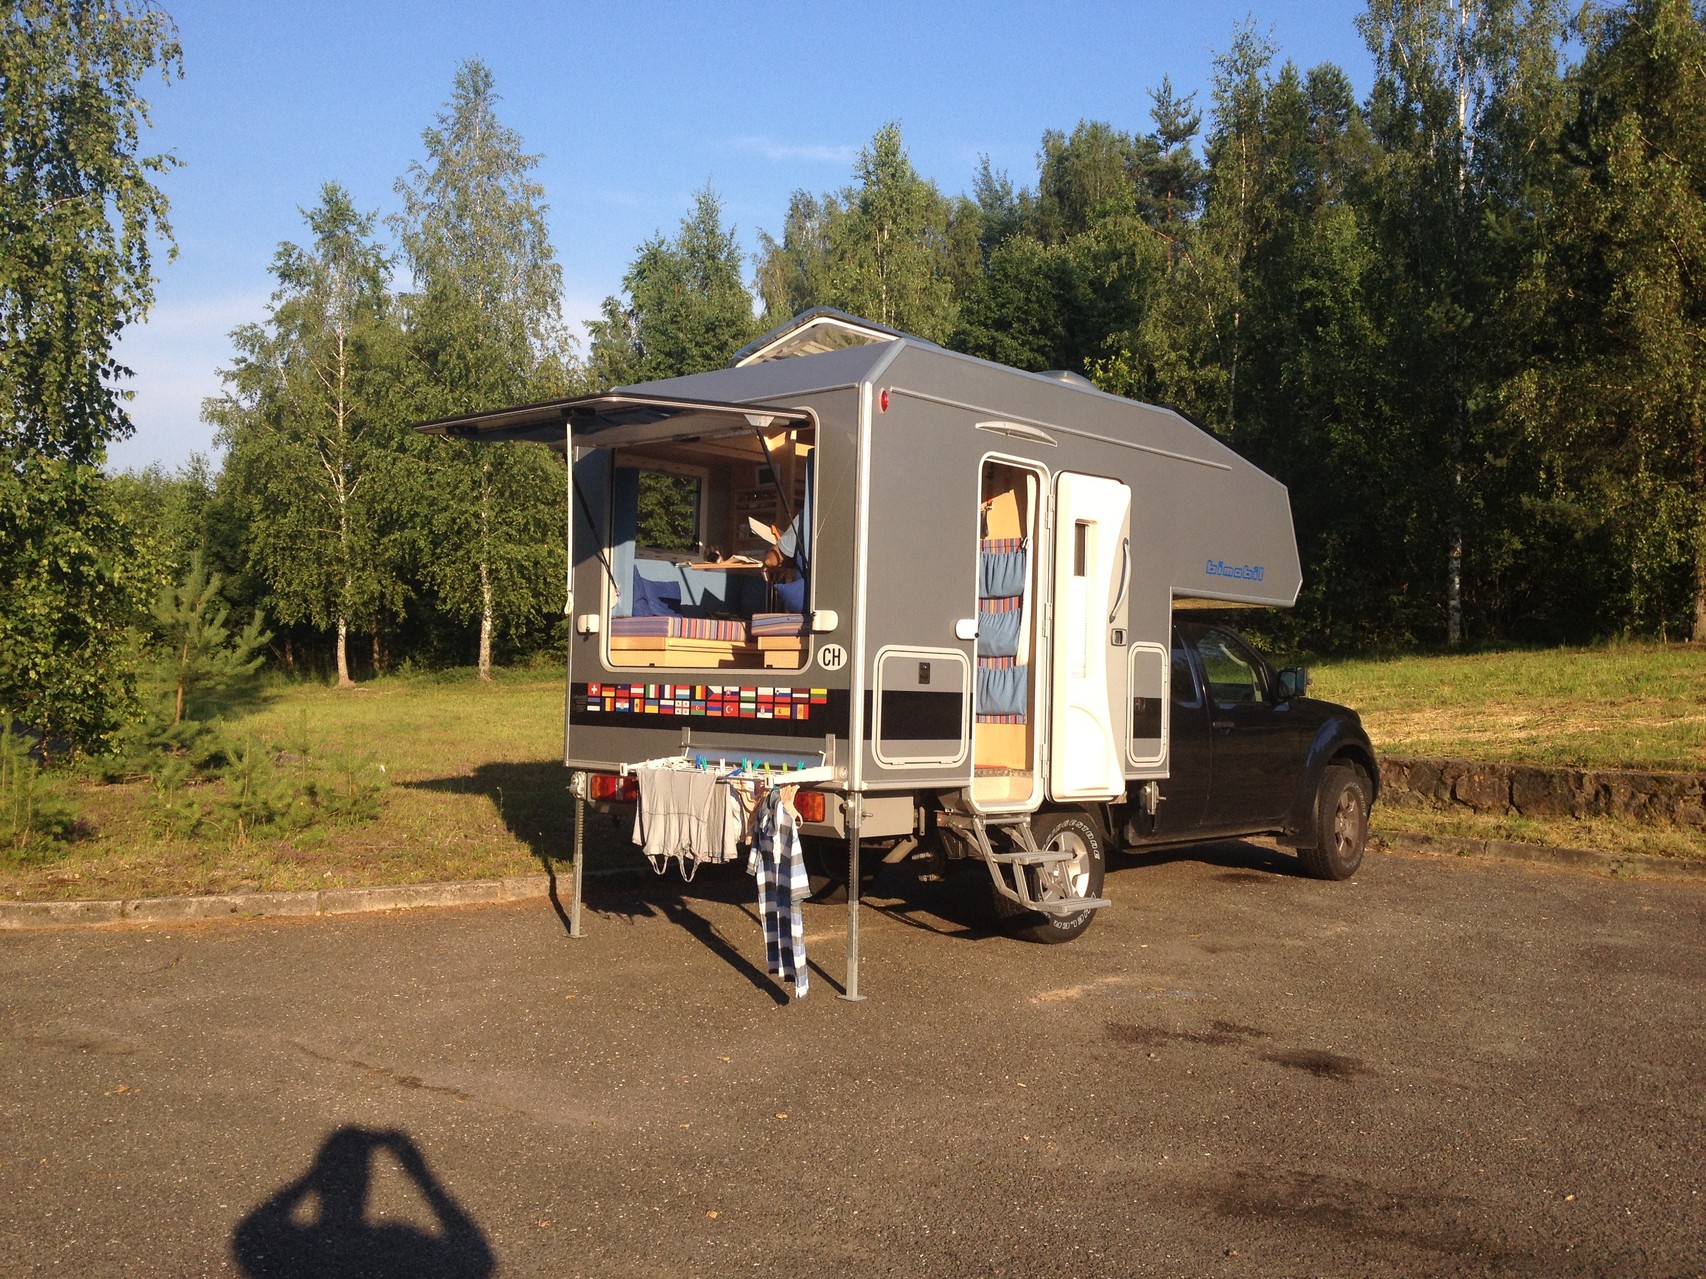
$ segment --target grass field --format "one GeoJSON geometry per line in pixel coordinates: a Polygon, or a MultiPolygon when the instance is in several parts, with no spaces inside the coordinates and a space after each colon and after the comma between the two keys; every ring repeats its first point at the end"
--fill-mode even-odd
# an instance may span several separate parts
{"type": "Polygon", "coordinates": [[[1411,657],[1377,661],[1324,661],[1311,667],[1311,694],[1358,708],[1372,739],[1381,752],[1588,767],[1706,771],[1706,650],[1699,646],[1629,643],[1595,648],[1513,651],[1471,655],[1411,657]]]}
{"type": "MultiPolygon", "coordinates": [[[[467,673],[379,679],[349,691],[276,681],[229,722],[232,734],[278,751],[331,751],[385,784],[380,819],[366,824],[326,824],[280,836],[216,833],[188,841],[164,835],[149,820],[149,783],[71,783],[85,835],[39,861],[0,861],[0,894],[15,899],[134,897],[253,890],[289,890],[526,874],[567,859],[573,832],[561,752],[563,682],[554,672],[508,672],[484,686],[467,673]]],[[[1359,708],[1379,751],[1589,766],[1706,769],[1706,653],[1684,647],[1630,644],[1597,649],[1321,663],[1313,667],[1314,693],[1359,708]]],[[[1375,828],[1492,837],[1676,856],[1706,857],[1706,834],[1696,830],[1437,814],[1379,806],[1375,828]]],[[[625,833],[596,818],[587,832],[592,864],[631,862],[625,833]]]]}

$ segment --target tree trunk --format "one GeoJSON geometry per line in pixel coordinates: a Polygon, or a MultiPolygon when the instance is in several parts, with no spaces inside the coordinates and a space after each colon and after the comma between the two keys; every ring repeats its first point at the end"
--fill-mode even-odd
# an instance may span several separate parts
{"type": "Polygon", "coordinates": [[[186,637],[180,656],[179,676],[176,682],[175,710],[173,722],[174,726],[182,722],[184,710],[186,677],[185,673],[188,669],[189,642],[186,637]]]}
{"type": "Polygon", "coordinates": [[[372,673],[376,677],[380,674],[382,662],[381,636],[379,627],[375,625],[372,631],[372,673]]]}
{"type": "MultiPolygon", "coordinates": [[[[1463,457],[1467,433],[1467,410],[1464,396],[1459,389],[1453,396],[1453,422],[1452,427],[1447,574],[1447,643],[1454,648],[1463,641],[1463,609],[1462,605],[1464,477],[1463,457]]],[[[1454,342],[1451,358],[1454,367],[1460,367],[1460,346],[1454,342]]],[[[1463,382],[1460,375],[1456,380],[1460,388],[1463,382]]]]}
{"type": "Polygon", "coordinates": [[[489,682],[491,676],[491,652],[494,610],[491,568],[491,495],[492,479],[490,462],[483,457],[481,467],[481,485],[479,574],[481,597],[481,617],[478,662],[478,679],[489,682]]]}
{"type": "Polygon", "coordinates": [[[348,627],[347,618],[341,615],[337,618],[335,651],[338,680],[336,685],[340,688],[349,688],[354,686],[354,682],[349,673],[347,635],[348,627]]]}
{"type": "Polygon", "coordinates": [[[1691,637],[1695,644],[1706,645],[1706,430],[1697,418],[1694,424],[1694,485],[1696,501],[1700,509],[1697,513],[1694,547],[1694,616],[1691,637]]]}
{"type": "Polygon", "coordinates": [[[478,661],[478,677],[484,681],[490,681],[492,660],[493,598],[489,561],[482,557],[479,568],[482,604],[478,661]]]}

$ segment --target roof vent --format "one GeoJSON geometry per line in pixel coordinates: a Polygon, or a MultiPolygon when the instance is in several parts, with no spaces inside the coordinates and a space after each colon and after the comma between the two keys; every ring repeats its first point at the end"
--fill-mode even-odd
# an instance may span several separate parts
{"type": "Polygon", "coordinates": [[[1094,383],[1081,374],[1072,371],[1056,369],[1039,372],[1038,376],[1059,382],[1068,385],[1092,390],[1096,389],[1094,383]]]}
{"type": "Polygon", "coordinates": [[[829,307],[819,306],[800,314],[736,352],[730,367],[742,367],[776,359],[822,353],[848,347],[893,341],[905,338],[922,345],[935,346],[900,331],[829,307]]]}

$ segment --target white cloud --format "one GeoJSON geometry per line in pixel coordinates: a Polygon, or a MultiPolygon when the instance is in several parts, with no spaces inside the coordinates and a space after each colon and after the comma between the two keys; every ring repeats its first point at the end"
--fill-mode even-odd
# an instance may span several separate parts
{"type": "Polygon", "coordinates": [[[729,145],[735,150],[754,153],[774,162],[806,162],[843,165],[851,165],[859,153],[859,148],[855,146],[827,144],[786,144],[763,135],[747,135],[733,139],[729,145]]]}
{"type": "Polygon", "coordinates": [[[218,369],[229,364],[232,354],[229,333],[241,324],[265,319],[267,295],[232,294],[158,304],[146,323],[133,326],[124,333],[115,352],[117,360],[134,371],[122,388],[134,393],[126,408],[136,429],[131,438],[112,446],[109,457],[114,469],[141,467],[157,462],[171,468],[183,464],[191,453],[211,450],[214,430],[199,419],[202,401],[223,391],[218,369]]]}

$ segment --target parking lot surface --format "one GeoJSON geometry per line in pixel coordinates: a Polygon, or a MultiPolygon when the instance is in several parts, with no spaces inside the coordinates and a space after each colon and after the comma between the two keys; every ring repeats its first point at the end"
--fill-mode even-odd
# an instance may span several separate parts
{"type": "Polygon", "coordinates": [[[864,1003],[839,1001],[845,906],[807,906],[812,993],[794,1002],[765,975],[762,934],[744,875],[614,879],[593,884],[582,941],[543,903],[328,919],[53,931],[0,937],[0,1275],[819,1276],[1702,1275],[1706,1261],[1706,885],[1622,880],[1539,867],[1375,854],[1343,885],[1297,878],[1288,857],[1245,843],[1113,861],[1106,910],[1079,942],[1046,948],[992,936],[976,882],[878,887],[862,917],[864,1003]]]}

